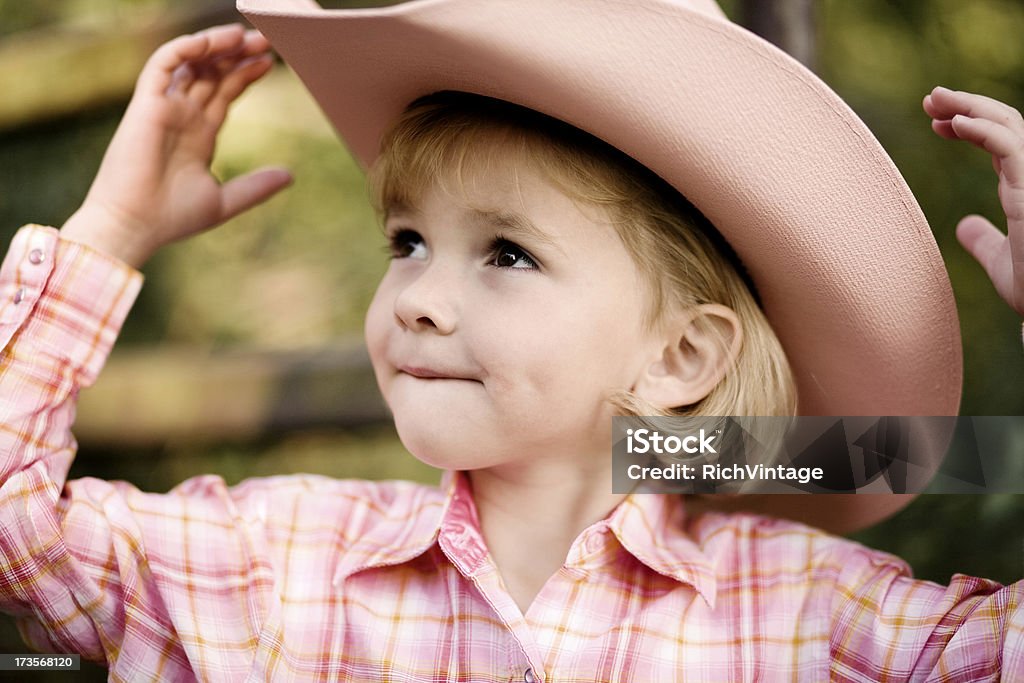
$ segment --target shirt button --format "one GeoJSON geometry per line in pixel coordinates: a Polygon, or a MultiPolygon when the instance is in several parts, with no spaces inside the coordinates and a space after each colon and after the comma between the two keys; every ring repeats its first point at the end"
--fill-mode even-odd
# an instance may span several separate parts
{"type": "Polygon", "coordinates": [[[13,297],[13,303],[16,305],[21,303],[25,299],[26,291],[24,287],[20,287],[15,293],[13,297]]]}
{"type": "Polygon", "coordinates": [[[602,546],[602,540],[599,534],[593,534],[587,538],[585,545],[586,551],[591,554],[594,554],[600,551],[602,546]]]}
{"type": "Polygon", "coordinates": [[[40,249],[36,248],[31,250],[28,256],[28,258],[31,264],[36,265],[40,264],[45,260],[45,256],[44,252],[40,249]]]}
{"type": "Polygon", "coordinates": [[[538,683],[539,679],[535,675],[532,668],[528,668],[524,674],[524,683],[538,683]]]}

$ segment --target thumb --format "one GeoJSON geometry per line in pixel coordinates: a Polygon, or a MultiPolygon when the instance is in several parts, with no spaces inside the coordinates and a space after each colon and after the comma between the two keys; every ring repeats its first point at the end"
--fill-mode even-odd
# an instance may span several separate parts
{"type": "Polygon", "coordinates": [[[222,210],[221,221],[225,221],[265,201],[292,183],[294,178],[287,169],[279,167],[266,167],[232,179],[222,185],[222,210]]]}
{"type": "Polygon", "coordinates": [[[995,267],[998,261],[997,257],[1007,238],[1002,232],[989,221],[980,215],[969,215],[962,219],[958,224],[956,231],[957,239],[961,244],[985,270],[991,279],[995,281],[995,267]]]}
{"type": "Polygon", "coordinates": [[[996,291],[1011,308],[1024,316],[1024,288],[1014,282],[1020,278],[1020,273],[1015,274],[1011,257],[1008,237],[982,216],[970,215],[961,220],[957,228],[957,237],[966,250],[978,261],[989,277],[996,291]]]}

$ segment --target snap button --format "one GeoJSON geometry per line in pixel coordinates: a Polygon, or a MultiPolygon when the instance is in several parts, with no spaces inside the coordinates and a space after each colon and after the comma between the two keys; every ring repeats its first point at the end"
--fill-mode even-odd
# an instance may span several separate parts
{"type": "Polygon", "coordinates": [[[602,540],[599,534],[596,533],[589,536],[586,541],[585,546],[586,551],[591,554],[597,553],[602,548],[602,540]]]}
{"type": "Polygon", "coordinates": [[[30,251],[28,258],[31,264],[37,265],[43,262],[45,258],[45,254],[41,249],[35,248],[30,251]]]}
{"type": "Polygon", "coordinates": [[[20,287],[15,293],[13,297],[13,302],[15,305],[20,304],[24,300],[26,293],[25,287],[20,287]]]}
{"type": "Polygon", "coordinates": [[[539,679],[535,675],[532,668],[528,668],[524,674],[524,683],[537,683],[539,679]]]}

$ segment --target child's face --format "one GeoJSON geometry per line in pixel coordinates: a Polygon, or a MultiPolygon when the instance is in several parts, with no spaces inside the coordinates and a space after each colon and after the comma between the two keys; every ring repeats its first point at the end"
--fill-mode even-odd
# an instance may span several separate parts
{"type": "Polygon", "coordinates": [[[366,337],[376,376],[404,444],[418,459],[440,468],[471,469],[521,461],[533,457],[584,457],[609,450],[611,409],[605,399],[612,390],[629,390],[658,351],[657,339],[641,325],[648,298],[636,266],[614,230],[595,208],[584,212],[528,165],[509,162],[500,169],[482,169],[464,178],[467,197],[448,195],[435,183],[415,207],[392,207],[385,224],[395,257],[380,284],[367,315],[366,337]],[[514,221],[533,223],[537,234],[524,231],[514,221]]]}

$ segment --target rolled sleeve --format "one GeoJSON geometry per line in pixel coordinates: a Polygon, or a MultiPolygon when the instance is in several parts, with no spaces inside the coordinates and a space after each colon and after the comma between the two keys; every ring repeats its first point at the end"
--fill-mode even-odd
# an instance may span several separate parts
{"type": "Polygon", "coordinates": [[[926,681],[1024,681],[1024,580],[1006,586],[994,581],[955,573],[947,586],[911,578],[905,565],[879,560],[880,554],[855,549],[845,555],[837,580],[830,643],[831,681],[866,681],[889,680],[926,681]]]}

